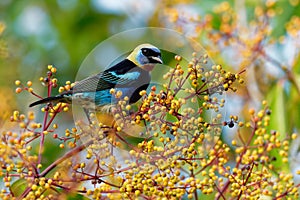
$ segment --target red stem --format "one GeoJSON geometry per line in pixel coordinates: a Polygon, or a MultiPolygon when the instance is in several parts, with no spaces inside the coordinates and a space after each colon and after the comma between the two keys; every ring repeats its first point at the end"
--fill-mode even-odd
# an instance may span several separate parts
{"type": "MultiPolygon", "coordinates": [[[[235,168],[238,168],[241,162],[243,157],[247,150],[255,134],[255,132],[257,128],[257,124],[255,122],[254,125],[253,130],[249,139],[247,143],[244,148],[243,152],[241,153],[239,161],[237,162],[235,168]]],[[[224,186],[218,194],[218,196],[214,199],[219,200],[222,195],[223,197],[223,193],[226,191],[230,184],[230,183],[229,179],[224,186]]]]}

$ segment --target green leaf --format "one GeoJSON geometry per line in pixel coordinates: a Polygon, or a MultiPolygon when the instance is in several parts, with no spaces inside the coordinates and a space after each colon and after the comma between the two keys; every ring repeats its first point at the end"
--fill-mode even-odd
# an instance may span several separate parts
{"type": "Polygon", "coordinates": [[[10,189],[12,193],[15,197],[20,197],[27,187],[27,185],[28,185],[26,180],[24,179],[20,179],[16,181],[12,184],[10,189]]]}
{"type": "Polygon", "coordinates": [[[77,193],[71,193],[73,194],[68,194],[66,198],[66,200],[88,200],[90,199],[85,196],[81,194],[77,193]]]}
{"type": "MultiPolygon", "coordinates": [[[[288,123],[290,132],[291,134],[294,129],[299,130],[300,130],[300,123],[299,125],[300,117],[300,97],[299,93],[295,87],[296,86],[292,85],[290,91],[289,97],[287,102],[286,103],[288,109],[287,113],[289,113],[288,120],[289,118],[288,123]]],[[[295,81],[299,88],[300,84],[300,75],[294,73],[293,76],[294,74],[295,81]]]]}
{"type": "Polygon", "coordinates": [[[299,16],[300,6],[293,6],[288,2],[290,1],[279,1],[276,3],[275,10],[281,10],[280,14],[277,14],[274,18],[274,30],[272,31],[272,35],[276,37],[279,37],[285,34],[286,30],[285,28],[285,24],[294,16],[299,16]]]}
{"type": "MultiPolygon", "coordinates": [[[[300,52],[295,58],[293,65],[293,71],[296,73],[300,73],[300,52]]],[[[297,84],[300,85],[300,79],[297,79],[297,84]]],[[[300,78],[299,75],[298,77],[300,78]]]]}
{"type": "MultiPolygon", "coordinates": [[[[28,184],[26,180],[24,179],[20,179],[16,181],[12,184],[12,185],[10,189],[12,193],[15,197],[20,197],[26,189],[28,186],[28,184]]],[[[88,200],[90,199],[81,194],[77,193],[69,193],[59,188],[55,191],[59,191],[64,197],[64,199],[69,200],[88,200]],[[65,197],[64,195],[65,192],[65,197]]],[[[47,190],[44,194],[46,196],[55,192],[51,190],[47,190]]]]}
{"type": "Polygon", "coordinates": [[[270,128],[279,132],[280,134],[279,140],[286,138],[287,128],[287,122],[286,109],[287,111],[286,105],[287,97],[284,90],[284,82],[278,82],[271,90],[267,98],[270,105],[270,108],[272,112],[270,123],[270,128]]]}
{"type": "MultiPolygon", "coordinates": [[[[287,97],[284,90],[284,82],[279,81],[271,90],[268,95],[268,101],[270,104],[270,108],[272,112],[270,120],[270,123],[268,132],[270,132],[274,130],[280,134],[278,139],[282,141],[282,140],[286,138],[287,134],[287,117],[286,113],[287,109],[287,97]]],[[[269,153],[271,157],[275,158],[273,165],[277,168],[279,168],[283,170],[288,170],[288,165],[287,163],[283,163],[280,155],[279,154],[278,150],[273,150],[269,153]]]]}

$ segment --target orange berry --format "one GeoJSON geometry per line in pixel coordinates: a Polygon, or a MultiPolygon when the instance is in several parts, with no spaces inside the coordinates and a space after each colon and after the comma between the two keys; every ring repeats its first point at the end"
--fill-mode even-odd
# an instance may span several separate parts
{"type": "Polygon", "coordinates": [[[27,81],[27,86],[30,87],[32,86],[32,82],[31,81],[27,81]]]}
{"type": "Polygon", "coordinates": [[[18,87],[19,88],[16,88],[15,92],[17,93],[21,93],[22,92],[22,88],[18,87]]]}
{"type": "Polygon", "coordinates": [[[152,91],[156,91],[156,86],[152,86],[151,89],[152,91]]]}
{"type": "Polygon", "coordinates": [[[250,115],[254,115],[255,111],[254,109],[249,109],[249,111],[248,111],[250,115]]]}

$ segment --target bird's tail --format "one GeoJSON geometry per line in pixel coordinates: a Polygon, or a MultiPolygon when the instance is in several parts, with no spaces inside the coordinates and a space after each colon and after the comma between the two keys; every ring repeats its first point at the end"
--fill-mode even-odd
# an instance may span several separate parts
{"type": "Polygon", "coordinates": [[[54,96],[45,98],[37,101],[30,104],[29,107],[32,107],[40,104],[44,104],[50,102],[65,102],[63,101],[65,97],[62,95],[57,95],[59,96],[54,96]]]}

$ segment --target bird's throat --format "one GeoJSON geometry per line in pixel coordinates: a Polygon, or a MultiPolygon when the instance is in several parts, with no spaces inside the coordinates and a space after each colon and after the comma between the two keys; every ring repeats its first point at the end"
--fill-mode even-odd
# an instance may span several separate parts
{"type": "Polygon", "coordinates": [[[156,64],[146,64],[139,67],[143,69],[146,71],[152,71],[155,65],[156,64]]]}

